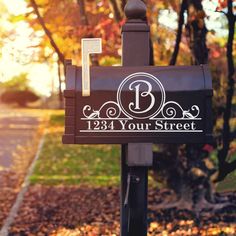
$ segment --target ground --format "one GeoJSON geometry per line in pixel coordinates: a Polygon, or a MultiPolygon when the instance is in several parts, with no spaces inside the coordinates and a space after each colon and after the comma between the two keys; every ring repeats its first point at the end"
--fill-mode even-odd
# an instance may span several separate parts
{"type": "Polygon", "coordinates": [[[31,161],[35,154],[37,147],[37,143],[40,135],[41,129],[41,125],[44,118],[40,112],[36,111],[29,110],[9,109],[1,106],[0,113],[0,190],[0,226],[2,226],[3,222],[7,215],[19,191],[26,172],[31,161]]]}
{"type": "MultiPolygon", "coordinates": [[[[52,115],[48,124],[44,144],[31,179],[31,183],[22,204],[11,228],[9,235],[17,236],[32,235],[41,235],[100,236],[112,236],[119,235],[119,162],[120,150],[118,145],[97,145],[93,146],[83,145],[61,145],[61,137],[63,130],[63,111],[57,111],[52,115]]],[[[180,211],[175,209],[167,210],[161,210],[156,207],[161,200],[169,197],[172,192],[158,189],[150,177],[149,195],[148,236],[181,235],[236,235],[236,208],[227,208],[213,213],[206,210],[198,216],[188,211],[180,211]]],[[[24,157],[18,154],[10,157],[12,165],[8,164],[8,174],[1,177],[5,186],[1,190],[1,223],[3,223],[19,189],[23,178],[18,176],[23,176],[32,159],[32,155],[26,155],[20,165],[17,156],[24,157]],[[14,175],[13,170],[17,169],[17,165],[23,175],[14,175]]],[[[38,142],[39,136],[41,136],[39,124],[46,122],[45,113],[39,112],[30,119],[27,111],[20,111],[21,117],[23,129],[20,133],[26,133],[27,125],[32,125],[29,131],[35,134],[35,147],[38,142]]],[[[231,198],[231,202],[236,203],[236,193],[232,192],[226,194],[231,198]]],[[[4,125],[15,121],[4,118],[4,125]]],[[[32,136],[28,135],[26,139],[34,143],[32,136]]],[[[11,146],[10,150],[15,150],[15,154],[21,152],[11,146]]],[[[8,145],[7,141],[2,143],[4,148],[8,145]]],[[[220,191],[225,191],[223,182],[220,191]]],[[[28,150],[25,154],[29,152],[26,145],[23,150],[28,150]]],[[[5,140],[12,140],[9,135],[5,140]]],[[[2,174],[7,172],[3,169],[2,174]]],[[[19,117],[14,113],[14,117],[19,117]]],[[[231,177],[231,181],[236,180],[231,177]]],[[[19,134],[15,133],[18,138],[19,134]]]]}

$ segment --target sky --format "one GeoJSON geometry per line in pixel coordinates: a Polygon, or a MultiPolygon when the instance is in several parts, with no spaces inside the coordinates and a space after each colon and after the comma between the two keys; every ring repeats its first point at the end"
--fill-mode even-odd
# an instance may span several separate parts
{"type": "MultiPolygon", "coordinates": [[[[2,51],[2,57],[0,60],[0,81],[5,81],[20,73],[27,71],[31,86],[43,95],[49,96],[52,91],[56,91],[58,85],[57,74],[57,68],[56,61],[53,66],[46,63],[33,63],[31,62],[37,54],[37,48],[32,49],[30,46],[36,45],[40,42],[40,37],[30,37],[32,30],[27,23],[23,21],[12,24],[7,21],[7,13],[0,18],[0,23],[4,30],[15,30],[17,35],[12,39],[10,38],[5,41],[2,51]]],[[[206,23],[209,30],[213,29],[222,36],[227,35],[227,30],[222,30],[222,22],[217,20],[220,13],[216,13],[215,11],[217,4],[217,0],[204,0],[203,2],[204,8],[208,16],[210,16],[206,23]]],[[[0,0],[0,3],[3,3],[7,9],[8,13],[15,15],[26,13],[28,9],[25,0],[0,0]]],[[[177,28],[177,21],[178,17],[177,14],[168,10],[162,10],[158,19],[160,23],[174,30],[177,28]]]]}

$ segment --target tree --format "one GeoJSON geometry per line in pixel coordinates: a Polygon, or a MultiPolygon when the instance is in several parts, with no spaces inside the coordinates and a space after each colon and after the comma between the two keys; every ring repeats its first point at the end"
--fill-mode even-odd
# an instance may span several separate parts
{"type": "Polygon", "coordinates": [[[112,13],[113,11],[114,19],[116,22],[120,22],[124,16],[122,9],[123,11],[125,4],[125,3],[120,1],[120,6],[117,1],[118,0],[109,0],[111,7],[112,13]]]}
{"type": "MultiPolygon", "coordinates": [[[[207,150],[204,150],[205,143],[201,144],[195,145],[186,145],[186,158],[188,165],[191,169],[192,173],[191,174],[192,179],[195,184],[192,188],[192,193],[196,196],[196,200],[195,207],[199,210],[211,207],[210,201],[214,202],[214,200],[211,193],[208,195],[209,190],[211,192],[210,176],[213,174],[209,169],[204,163],[209,157],[207,150]]],[[[187,36],[189,40],[189,46],[191,50],[192,62],[193,65],[208,64],[208,49],[206,45],[206,36],[208,31],[205,25],[205,19],[206,15],[203,9],[202,2],[195,0],[188,0],[187,7],[187,11],[188,17],[186,26],[186,30],[187,36]]]]}
{"type": "Polygon", "coordinates": [[[6,90],[17,90],[21,91],[28,90],[30,89],[29,85],[29,81],[27,77],[27,73],[22,73],[20,74],[1,84],[1,87],[5,89],[6,90]]]}
{"type": "Polygon", "coordinates": [[[5,103],[10,104],[15,103],[22,107],[26,107],[28,102],[34,102],[38,100],[39,96],[30,88],[26,73],[23,73],[19,75],[12,78],[12,79],[1,84],[1,86],[4,90],[4,91],[1,96],[1,101],[5,103]]]}
{"type": "Polygon", "coordinates": [[[177,58],[179,51],[179,46],[181,41],[183,25],[184,25],[184,12],[186,11],[187,7],[187,0],[183,0],[181,4],[179,15],[179,17],[177,33],[176,39],[175,46],[171,59],[169,64],[171,65],[175,65],[177,60],[177,58]]]}
{"type": "MultiPolygon", "coordinates": [[[[195,145],[180,146],[174,145],[161,145],[161,153],[155,154],[158,156],[166,156],[166,159],[162,158],[163,166],[166,171],[168,186],[173,189],[177,196],[177,201],[168,204],[164,202],[159,207],[169,208],[176,207],[190,210],[195,209],[199,201],[194,202],[194,195],[203,195],[199,192],[196,194],[198,187],[203,185],[203,180],[206,185],[209,176],[206,172],[204,164],[202,160],[206,158],[206,153],[202,153],[202,145],[197,146],[195,145]]],[[[183,0],[180,7],[177,33],[175,45],[169,65],[175,65],[177,60],[184,22],[184,14],[187,10],[188,16],[186,27],[187,35],[189,39],[192,56],[196,60],[192,60],[192,64],[202,64],[207,61],[207,54],[198,51],[199,48],[206,48],[206,38],[205,36],[207,31],[204,22],[205,15],[200,1],[183,0]]],[[[160,161],[156,166],[160,165],[160,161]]]]}
{"type": "MultiPolygon", "coordinates": [[[[233,99],[234,91],[235,80],[234,79],[235,71],[233,55],[233,48],[234,40],[235,26],[236,16],[233,12],[233,4],[232,0],[227,0],[227,12],[223,14],[227,17],[228,25],[228,30],[227,53],[227,59],[228,73],[227,80],[228,78],[227,88],[226,103],[223,115],[223,119],[224,121],[223,125],[222,146],[218,152],[219,168],[219,173],[217,181],[222,181],[227,175],[236,169],[236,160],[232,162],[228,162],[227,159],[230,148],[230,144],[235,137],[236,131],[231,132],[230,127],[230,120],[232,112],[232,103],[233,99]]],[[[226,1],[221,2],[221,6],[226,3],[226,1]]]]}
{"type": "Polygon", "coordinates": [[[50,31],[46,25],[44,20],[39,11],[38,6],[35,0],[30,0],[30,3],[34,10],[35,15],[36,15],[39,22],[43,29],[49,40],[51,45],[54,49],[57,54],[60,61],[60,62],[64,64],[65,57],[64,56],[54,39],[51,32],[50,31]]]}
{"type": "MultiPolygon", "coordinates": [[[[210,178],[215,172],[214,166],[209,159],[209,153],[213,150],[213,146],[201,144],[199,145],[190,145],[178,147],[174,145],[162,145],[161,152],[156,153],[158,160],[157,166],[161,166],[166,172],[168,185],[175,190],[179,200],[168,204],[165,202],[159,206],[165,208],[174,207],[191,209],[195,208],[199,211],[204,208],[212,208],[217,209],[225,206],[228,204],[215,204],[218,200],[212,191],[212,187],[210,178]]],[[[204,21],[206,16],[202,6],[201,1],[189,0],[187,1],[183,0],[181,4],[175,47],[170,62],[173,66],[176,62],[183,29],[183,15],[186,10],[188,14],[188,17],[186,27],[186,33],[191,51],[192,59],[192,64],[205,64],[208,60],[208,49],[206,45],[206,38],[207,30],[204,21]]],[[[223,145],[218,154],[218,159],[220,153],[219,166],[219,171],[218,180],[222,177],[224,178],[228,173],[236,168],[236,161],[229,163],[226,160],[230,145],[233,135],[230,131],[229,127],[230,113],[232,105],[234,82],[233,78],[234,72],[233,58],[232,50],[235,20],[235,17],[232,12],[232,0],[231,2],[231,7],[228,1],[228,14],[226,14],[229,22],[229,33],[227,47],[228,69],[228,78],[226,106],[224,110],[224,120],[223,137],[221,138],[223,145]]]]}
{"type": "Polygon", "coordinates": [[[1,99],[3,103],[9,104],[16,103],[21,107],[26,107],[28,102],[34,102],[38,100],[39,98],[34,92],[27,90],[22,91],[18,90],[7,90],[1,95],[1,99]]]}
{"type": "Polygon", "coordinates": [[[192,53],[191,52],[192,58],[192,64],[198,65],[201,64],[206,64],[208,61],[208,49],[206,45],[206,41],[207,29],[205,25],[204,18],[205,20],[206,15],[203,9],[202,2],[197,0],[188,0],[187,13],[188,11],[188,18],[186,27],[187,31],[187,35],[189,39],[190,48],[192,53]]]}
{"type": "MultiPolygon", "coordinates": [[[[59,98],[60,108],[64,107],[63,106],[63,99],[61,85],[62,83],[60,70],[60,64],[64,65],[65,58],[59,47],[53,37],[51,32],[46,25],[44,20],[39,11],[38,6],[35,0],[30,0],[30,3],[34,10],[35,15],[36,15],[40,25],[41,25],[50,42],[51,45],[57,54],[58,58],[58,71],[59,89],[59,98]]],[[[64,70],[65,72],[65,69],[64,70]]]]}

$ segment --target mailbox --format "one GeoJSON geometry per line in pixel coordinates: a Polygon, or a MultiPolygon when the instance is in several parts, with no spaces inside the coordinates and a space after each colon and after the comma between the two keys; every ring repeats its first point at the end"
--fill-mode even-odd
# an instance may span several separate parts
{"type": "Polygon", "coordinates": [[[82,87],[81,68],[73,65],[68,65],[66,69],[66,89],[64,93],[65,99],[65,133],[63,136],[63,143],[70,144],[104,144],[108,143],[112,144],[131,143],[208,143],[212,141],[212,117],[211,110],[212,88],[211,76],[206,65],[194,66],[179,66],[157,67],[152,66],[130,67],[92,67],[90,73],[91,83],[90,87],[91,89],[90,96],[86,97],[82,96],[82,87]]]}

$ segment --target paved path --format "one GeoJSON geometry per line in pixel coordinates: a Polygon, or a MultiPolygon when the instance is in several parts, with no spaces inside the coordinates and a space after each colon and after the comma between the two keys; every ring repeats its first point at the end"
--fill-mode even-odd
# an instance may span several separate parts
{"type": "MultiPolygon", "coordinates": [[[[16,198],[20,193],[21,200],[23,197],[21,186],[27,172],[28,166],[33,158],[37,148],[36,144],[39,134],[37,131],[44,115],[42,110],[12,109],[3,108],[0,103],[0,235],[2,236],[1,228],[3,227],[4,221],[7,227],[14,217],[10,217],[10,220],[6,221],[5,220],[9,218],[9,212],[11,212],[12,206],[16,206],[14,210],[20,206],[13,203],[16,202],[16,198]]],[[[23,191],[27,191],[25,187],[23,191]]]]}
{"type": "Polygon", "coordinates": [[[17,151],[17,146],[23,146],[29,142],[32,139],[35,132],[38,127],[40,121],[39,114],[35,113],[31,114],[30,112],[26,112],[22,110],[12,110],[4,109],[0,111],[0,170],[5,170],[10,168],[14,161],[14,157],[13,153],[17,151]]]}

